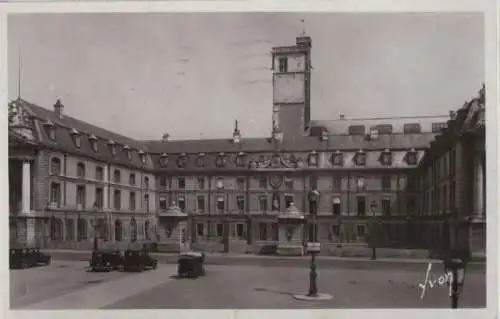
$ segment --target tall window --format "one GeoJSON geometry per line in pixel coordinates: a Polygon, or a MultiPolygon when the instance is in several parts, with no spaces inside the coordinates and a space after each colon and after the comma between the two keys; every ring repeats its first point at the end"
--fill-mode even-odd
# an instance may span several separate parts
{"type": "Polygon", "coordinates": [[[98,187],[95,191],[95,205],[100,208],[104,207],[103,206],[103,197],[104,191],[103,193],[103,188],[98,187]]]}
{"type": "Polygon", "coordinates": [[[135,174],[133,173],[131,173],[129,177],[129,184],[131,185],[135,185],[136,181],[135,180],[135,174]]]}
{"type": "Polygon", "coordinates": [[[135,192],[131,191],[133,192],[130,192],[129,197],[129,206],[130,210],[135,210],[136,208],[136,196],[135,192]]]}
{"type": "Polygon", "coordinates": [[[285,207],[287,208],[291,207],[290,206],[294,201],[294,199],[293,195],[285,195],[285,207]]]}
{"type": "Polygon", "coordinates": [[[334,197],[332,201],[332,211],[333,215],[340,215],[341,213],[341,204],[340,197],[334,197]]]}
{"type": "Polygon", "coordinates": [[[222,237],[224,233],[224,225],[220,223],[219,222],[216,226],[216,236],[218,237],[222,237]]]}
{"type": "Polygon", "coordinates": [[[61,175],[61,160],[58,158],[55,157],[51,159],[51,174],[54,175],[61,175]]]}
{"type": "Polygon", "coordinates": [[[199,211],[204,211],[205,209],[205,197],[203,196],[198,196],[197,199],[197,206],[199,211]]]}
{"type": "Polygon", "coordinates": [[[74,239],[75,230],[74,225],[74,220],[72,219],[66,219],[66,240],[69,241],[73,241],[74,239]]]}
{"type": "Polygon", "coordinates": [[[268,182],[267,177],[268,176],[260,176],[259,179],[259,188],[261,188],[266,189],[267,187],[268,182]]]}
{"type": "Polygon", "coordinates": [[[77,188],[77,208],[80,209],[84,209],[85,207],[86,197],[85,186],[81,185],[78,185],[77,188]]]}
{"type": "Polygon", "coordinates": [[[272,211],[280,211],[280,198],[278,193],[274,193],[272,197],[272,211]]]}
{"type": "Polygon", "coordinates": [[[223,196],[218,196],[217,199],[217,204],[216,204],[218,212],[219,211],[224,211],[225,207],[225,203],[224,198],[223,196]]]}
{"type": "Polygon", "coordinates": [[[85,178],[85,165],[81,162],[77,164],[77,177],[80,178],[85,178]]]}
{"type": "Polygon", "coordinates": [[[382,189],[385,190],[390,190],[391,188],[391,176],[389,175],[382,175],[382,189]]]}
{"type": "Polygon", "coordinates": [[[203,177],[198,177],[198,188],[201,189],[205,189],[205,178],[203,177]]]}
{"type": "Polygon", "coordinates": [[[150,223],[147,219],[144,224],[144,230],[145,238],[146,240],[150,240],[151,239],[150,234],[150,223]]]}
{"type": "Polygon", "coordinates": [[[167,208],[167,202],[166,198],[162,197],[159,200],[159,208],[162,210],[166,210],[167,208]]]}
{"type": "Polygon", "coordinates": [[[121,208],[121,194],[120,190],[115,190],[114,193],[114,207],[116,210],[120,210],[121,208]]]}
{"type": "Polygon", "coordinates": [[[267,240],[267,224],[265,223],[259,223],[259,239],[262,240],[267,240]]]}
{"type": "Polygon", "coordinates": [[[114,174],[114,182],[116,183],[120,183],[121,181],[121,174],[119,170],[117,169],[115,169],[114,174]]]}
{"type": "Polygon", "coordinates": [[[145,189],[149,189],[149,179],[148,177],[144,177],[143,186],[145,189]]]}
{"type": "Polygon", "coordinates": [[[267,211],[267,197],[264,195],[260,196],[259,197],[259,209],[263,212],[267,211]]]}
{"type": "Polygon", "coordinates": [[[61,186],[59,183],[53,182],[52,181],[51,185],[50,202],[55,204],[58,207],[60,207],[61,203],[61,186]]]}
{"type": "Polygon", "coordinates": [[[96,169],[96,180],[102,181],[104,179],[104,175],[103,168],[99,166],[97,166],[96,169]]]}
{"type": "Polygon", "coordinates": [[[185,189],[185,178],[177,178],[177,185],[178,189],[185,189]]]}
{"type": "Polygon", "coordinates": [[[165,188],[167,185],[167,181],[166,177],[160,177],[159,184],[161,188],[165,188]]]}
{"type": "Polygon", "coordinates": [[[237,188],[240,190],[244,190],[245,188],[245,178],[243,177],[237,177],[236,182],[237,180],[237,188]]]}
{"type": "Polygon", "coordinates": [[[358,196],[356,197],[357,205],[357,215],[360,216],[364,216],[366,212],[366,200],[365,196],[358,196]]]}
{"type": "Polygon", "coordinates": [[[198,223],[196,224],[197,232],[197,236],[201,236],[200,237],[205,235],[205,224],[203,223],[198,223]]]}
{"type": "Polygon", "coordinates": [[[365,181],[364,177],[357,177],[357,186],[358,190],[364,190],[365,188],[365,181]]]}
{"type": "Polygon", "coordinates": [[[286,177],[284,180],[284,187],[287,189],[293,189],[294,187],[294,182],[293,178],[289,177],[286,177]]]}
{"type": "Polygon", "coordinates": [[[86,240],[87,238],[87,221],[84,219],[78,218],[77,222],[77,226],[78,240],[81,241],[86,240]]]}
{"type": "Polygon", "coordinates": [[[186,206],[185,203],[185,198],[183,196],[179,196],[181,197],[178,197],[178,207],[183,211],[184,211],[186,206]]]}
{"type": "Polygon", "coordinates": [[[237,224],[236,225],[236,236],[242,239],[246,237],[246,233],[245,231],[244,224],[240,223],[239,223],[237,224]]]}
{"type": "Polygon", "coordinates": [[[51,240],[56,241],[64,240],[63,239],[63,225],[61,219],[57,218],[52,218],[51,221],[51,240]]]}
{"type": "Polygon", "coordinates": [[[144,202],[145,212],[148,213],[150,212],[149,201],[149,194],[145,194],[144,197],[144,202]]]}
{"type": "Polygon", "coordinates": [[[122,241],[123,237],[122,236],[122,224],[120,220],[118,218],[115,222],[114,229],[115,227],[115,241],[122,241]]]}
{"type": "Polygon", "coordinates": [[[239,211],[243,211],[245,208],[245,199],[243,195],[238,195],[237,198],[237,207],[239,211]]]}
{"type": "Polygon", "coordinates": [[[318,187],[318,179],[316,175],[310,175],[309,178],[309,184],[311,189],[317,189],[318,187]]]}
{"type": "Polygon", "coordinates": [[[279,60],[279,72],[288,72],[288,61],[287,57],[280,57],[279,60]]]}
{"type": "Polygon", "coordinates": [[[383,198],[381,201],[382,210],[382,214],[385,216],[390,216],[391,214],[391,202],[390,198],[383,198]]]}
{"type": "Polygon", "coordinates": [[[340,190],[341,188],[341,176],[339,175],[334,175],[333,177],[333,181],[332,185],[334,190],[340,190]]]}

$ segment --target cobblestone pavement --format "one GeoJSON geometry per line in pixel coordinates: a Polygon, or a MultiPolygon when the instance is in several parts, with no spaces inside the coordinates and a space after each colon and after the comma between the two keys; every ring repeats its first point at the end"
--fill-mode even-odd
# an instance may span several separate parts
{"type": "MultiPolygon", "coordinates": [[[[421,291],[417,286],[425,280],[426,266],[421,271],[391,270],[373,270],[319,269],[318,281],[320,292],[328,293],[334,296],[333,300],[317,302],[308,302],[295,300],[292,295],[306,292],[308,288],[308,270],[300,268],[286,268],[243,266],[210,266],[206,277],[201,277],[195,280],[185,279],[172,281],[145,292],[106,307],[107,309],[168,308],[210,308],[214,309],[241,308],[281,309],[300,308],[449,308],[450,304],[447,286],[427,288],[425,296],[421,299],[421,291]]],[[[459,306],[464,307],[485,307],[486,301],[485,273],[473,273],[468,276],[466,285],[459,306]]],[[[438,280],[437,270],[433,278],[438,280]]]]}
{"type": "MultiPolygon", "coordinates": [[[[207,308],[211,309],[250,308],[272,309],[295,308],[448,308],[450,304],[447,286],[427,288],[423,300],[418,284],[424,281],[426,269],[425,264],[420,271],[374,269],[364,270],[338,268],[318,269],[319,273],[318,281],[320,292],[328,293],[334,296],[333,300],[317,302],[308,302],[295,300],[292,295],[306,292],[308,285],[308,272],[307,268],[242,266],[228,266],[208,265],[207,276],[196,279],[175,279],[176,267],[173,265],[160,265],[158,269],[141,273],[112,272],[108,273],[89,273],[85,271],[86,262],[54,261],[51,266],[20,270],[11,270],[11,309],[182,309],[207,308]]],[[[486,285],[484,272],[472,272],[467,275],[465,288],[459,303],[459,307],[484,307],[486,302],[486,285]]],[[[438,278],[438,269],[435,269],[434,279],[438,278]]]]}

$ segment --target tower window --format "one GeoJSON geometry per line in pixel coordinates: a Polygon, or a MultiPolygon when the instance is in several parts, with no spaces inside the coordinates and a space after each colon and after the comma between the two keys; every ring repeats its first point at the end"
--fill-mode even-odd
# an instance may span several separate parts
{"type": "Polygon", "coordinates": [[[279,60],[279,72],[288,72],[288,61],[287,57],[280,57],[279,60]]]}

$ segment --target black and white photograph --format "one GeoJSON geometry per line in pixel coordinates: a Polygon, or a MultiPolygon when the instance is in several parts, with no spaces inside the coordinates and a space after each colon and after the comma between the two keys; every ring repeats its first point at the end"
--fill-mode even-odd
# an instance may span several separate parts
{"type": "Polygon", "coordinates": [[[228,310],[319,309],[341,310],[424,309],[455,311],[496,309],[496,262],[496,225],[490,226],[496,205],[496,123],[496,82],[490,80],[487,59],[486,13],[480,11],[432,12],[239,11],[71,12],[6,12],[6,40],[8,131],[8,167],[5,171],[5,198],[8,203],[8,245],[8,297],[10,311],[53,310],[224,309],[228,310]]]}

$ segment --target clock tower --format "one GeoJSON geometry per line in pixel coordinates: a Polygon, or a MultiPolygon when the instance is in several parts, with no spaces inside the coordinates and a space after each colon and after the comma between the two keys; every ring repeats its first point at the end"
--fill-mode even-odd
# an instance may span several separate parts
{"type": "Polygon", "coordinates": [[[296,45],[292,46],[273,47],[272,52],[273,86],[273,137],[280,140],[291,141],[299,139],[303,136],[309,125],[310,117],[310,94],[311,62],[310,53],[312,44],[310,36],[303,35],[296,38],[296,45]]]}

